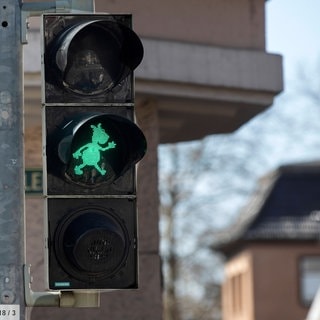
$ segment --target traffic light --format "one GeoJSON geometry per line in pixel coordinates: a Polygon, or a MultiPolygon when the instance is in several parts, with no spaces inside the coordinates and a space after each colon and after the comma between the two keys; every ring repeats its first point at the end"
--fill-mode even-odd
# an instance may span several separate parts
{"type": "Polygon", "coordinates": [[[141,160],[146,151],[146,139],[135,122],[133,70],[140,64],[143,56],[143,46],[138,36],[131,29],[131,15],[87,14],[44,14],[42,20],[42,80],[44,167],[44,191],[47,220],[46,249],[48,288],[54,290],[101,289],[128,289],[137,288],[137,220],[136,197],[136,163],[141,160]]]}

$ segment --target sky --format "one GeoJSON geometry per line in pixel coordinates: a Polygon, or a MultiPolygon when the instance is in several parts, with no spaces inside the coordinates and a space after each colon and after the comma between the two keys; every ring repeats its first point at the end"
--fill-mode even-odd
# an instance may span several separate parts
{"type": "Polygon", "coordinates": [[[320,0],[268,0],[266,3],[266,37],[267,51],[274,53],[279,53],[283,55],[284,59],[284,64],[285,80],[288,81],[294,77],[294,70],[297,64],[308,62],[313,63],[318,59],[320,60],[320,0]]]}

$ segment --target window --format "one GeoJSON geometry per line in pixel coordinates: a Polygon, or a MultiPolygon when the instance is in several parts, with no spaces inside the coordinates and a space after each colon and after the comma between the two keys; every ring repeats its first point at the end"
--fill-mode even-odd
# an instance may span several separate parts
{"type": "Polygon", "coordinates": [[[304,256],[300,261],[300,297],[301,301],[304,305],[309,306],[312,302],[320,285],[320,256],[304,256]]]}

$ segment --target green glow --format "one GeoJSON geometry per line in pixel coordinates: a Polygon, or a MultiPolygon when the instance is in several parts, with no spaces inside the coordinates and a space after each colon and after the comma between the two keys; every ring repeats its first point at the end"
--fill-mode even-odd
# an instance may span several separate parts
{"type": "Polygon", "coordinates": [[[54,283],[55,287],[70,287],[71,283],[70,285],[70,282],[56,282],[54,283]]]}
{"type": "Polygon", "coordinates": [[[100,160],[100,152],[115,148],[116,144],[114,141],[108,143],[109,137],[109,136],[101,126],[101,122],[97,126],[91,125],[93,131],[92,136],[92,141],[80,147],[77,151],[73,153],[73,159],[82,159],[82,164],[75,166],[74,171],[76,175],[83,175],[83,168],[86,166],[92,166],[102,175],[106,175],[106,170],[102,168],[98,164],[100,160]],[[108,142],[106,148],[101,146],[108,142]]]}

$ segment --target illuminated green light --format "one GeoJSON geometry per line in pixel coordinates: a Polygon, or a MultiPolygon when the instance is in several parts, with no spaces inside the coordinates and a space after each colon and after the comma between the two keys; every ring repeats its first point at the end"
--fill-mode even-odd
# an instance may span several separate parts
{"type": "Polygon", "coordinates": [[[101,156],[100,152],[115,148],[117,144],[113,141],[109,143],[109,136],[106,132],[101,126],[101,122],[97,126],[91,125],[93,132],[92,137],[92,141],[80,147],[77,151],[73,153],[73,159],[82,159],[82,164],[75,166],[74,171],[75,175],[83,175],[83,168],[87,166],[92,166],[102,175],[106,175],[106,170],[100,167],[99,163],[101,156]],[[101,146],[108,143],[106,147],[101,146]]]}

